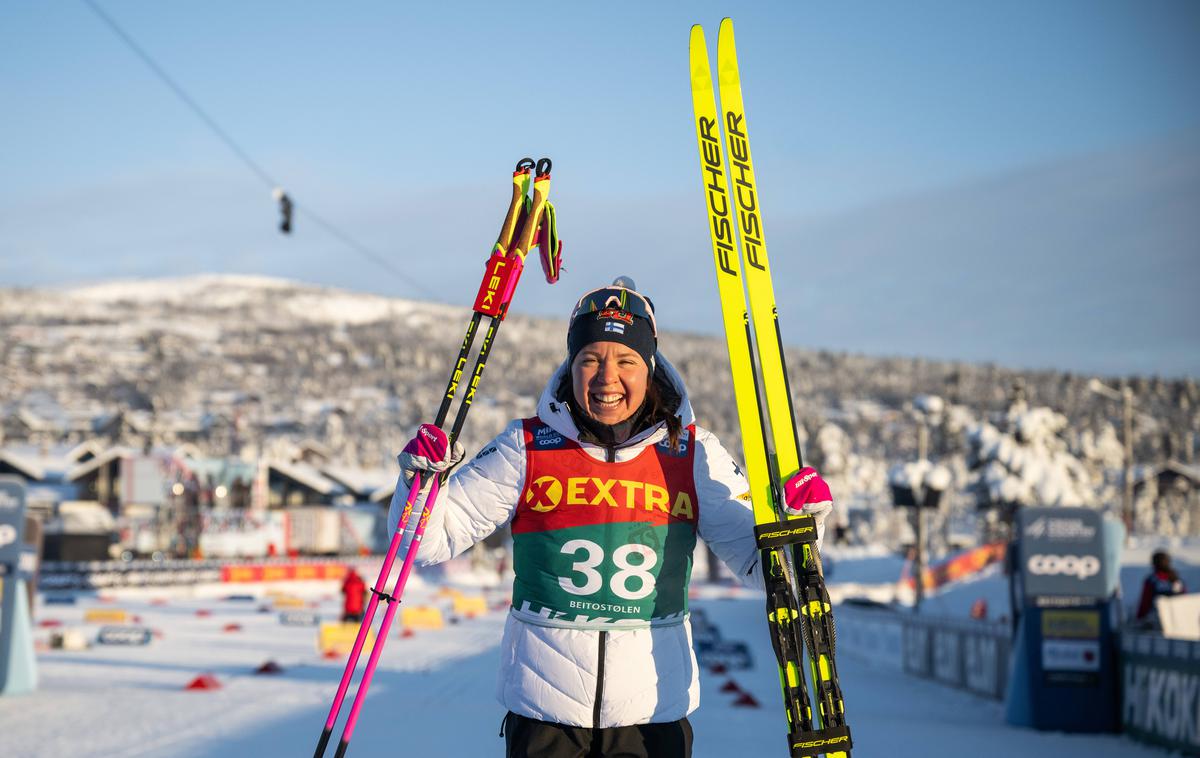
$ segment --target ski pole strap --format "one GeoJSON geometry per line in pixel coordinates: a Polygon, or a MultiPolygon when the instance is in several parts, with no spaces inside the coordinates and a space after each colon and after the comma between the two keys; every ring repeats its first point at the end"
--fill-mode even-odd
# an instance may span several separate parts
{"type": "Polygon", "coordinates": [[[562,243],[558,236],[555,209],[552,203],[547,200],[538,232],[538,245],[544,274],[548,283],[553,284],[558,280],[561,270],[562,243]]]}
{"type": "Polygon", "coordinates": [[[787,520],[756,525],[754,530],[758,549],[772,549],[793,544],[808,543],[814,543],[817,539],[817,532],[815,520],[812,516],[801,516],[787,520]]]}
{"type": "Polygon", "coordinates": [[[794,758],[798,758],[838,753],[847,753],[853,745],[848,725],[840,725],[812,731],[794,732],[789,735],[790,755],[794,758]]]}
{"type": "Polygon", "coordinates": [[[399,599],[387,593],[372,587],[370,591],[381,599],[389,603],[394,602],[399,602],[399,599]]]}

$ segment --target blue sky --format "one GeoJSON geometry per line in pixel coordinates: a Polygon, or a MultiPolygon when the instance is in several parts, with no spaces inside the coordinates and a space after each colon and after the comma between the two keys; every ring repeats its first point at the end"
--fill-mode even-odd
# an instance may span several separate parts
{"type": "MultiPolygon", "coordinates": [[[[523,312],[563,316],[578,293],[620,274],[632,275],[657,302],[664,327],[712,333],[720,329],[698,177],[686,61],[689,24],[705,23],[713,48],[718,20],[731,13],[737,28],[743,83],[785,340],[805,347],[1119,373],[1200,374],[1200,43],[1200,5],[1189,2],[835,3],[483,4],[148,2],[97,0],[301,205],[313,208],[449,303],[470,301],[504,209],[510,165],[523,154],[551,155],[568,271],[554,289],[528,277],[514,307],[523,312]]],[[[293,237],[278,235],[269,191],[82,2],[4,4],[0,18],[0,283],[30,286],[205,272],[257,273],[398,296],[424,295],[300,216],[293,237]]]]}

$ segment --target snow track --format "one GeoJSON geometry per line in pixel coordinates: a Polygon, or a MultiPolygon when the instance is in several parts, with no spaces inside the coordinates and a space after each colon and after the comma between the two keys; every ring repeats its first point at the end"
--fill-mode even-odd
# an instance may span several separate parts
{"type": "MultiPolygon", "coordinates": [[[[0,699],[0,728],[6,757],[17,758],[148,758],[155,756],[190,758],[299,756],[312,754],[344,661],[323,659],[315,652],[315,628],[280,626],[277,612],[259,613],[257,602],[179,599],[157,607],[143,600],[109,604],[84,599],[78,606],[42,606],[37,616],[96,631],[80,623],[86,607],[123,607],[163,634],[147,647],[94,647],[82,652],[44,651],[39,654],[41,685],[33,695],[0,699]],[[184,684],[201,672],[212,672],[224,686],[217,691],[184,691],[184,684]],[[269,658],[285,668],[281,675],[254,675],[252,670],[269,658]],[[229,622],[241,624],[241,631],[223,632],[229,622]],[[197,609],[211,610],[210,617],[196,616],[197,609]]],[[[498,646],[505,618],[504,612],[496,611],[434,631],[418,631],[412,638],[389,638],[351,745],[353,757],[409,755],[433,756],[502,755],[503,742],[498,735],[503,711],[494,698],[498,646]]],[[[925,758],[1089,757],[1139,758],[1166,754],[1117,736],[1070,736],[1011,728],[1004,723],[1002,704],[911,677],[857,658],[848,647],[839,651],[839,666],[858,758],[918,756],[925,758]]],[[[704,609],[726,639],[746,640],[754,652],[755,669],[722,675],[702,674],[702,706],[691,718],[696,734],[696,758],[785,755],[784,736],[776,675],[759,598],[743,591],[721,600],[724,590],[700,586],[695,607],[704,609]],[[757,709],[733,706],[734,695],[719,691],[729,678],[763,704],[757,709]]],[[[318,608],[327,619],[336,613],[335,603],[325,599],[318,608]]],[[[432,600],[427,592],[407,602],[432,600]]]]}

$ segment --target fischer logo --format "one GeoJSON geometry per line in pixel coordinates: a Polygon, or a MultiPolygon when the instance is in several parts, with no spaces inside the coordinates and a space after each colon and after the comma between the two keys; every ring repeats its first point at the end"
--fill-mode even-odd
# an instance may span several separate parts
{"type": "Polygon", "coordinates": [[[743,129],[744,114],[739,114],[729,111],[726,115],[726,128],[731,155],[731,177],[738,206],[741,234],[747,264],[765,272],[765,264],[758,262],[763,249],[761,221],[759,217],[757,197],[751,174],[750,151],[747,135],[743,129]]]}
{"type": "Polygon", "coordinates": [[[793,743],[793,748],[809,748],[835,745],[848,742],[849,738],[847,735],[837,736],[838,737],[825,738],[808,741],[801,741],[793,743]]]}
{"type": "Polygon", "coordinates": [[[1027,565],[1029,572],[1036,575],[1062,575],[1073,576],[1080,580],[1084,580],[1098,574],[1101,568],[1101,561],[1096,556],[1054,555],[1034,555],[1029,558],[1027,565]]]}
{"type": "Polygon", "coordinates": [[[813,526],[809,525],[780,530],[772,532],[767,532],[760,535],[760,539],[772,539],[785,536],[803,534],[814,530],[813,526]]]}
{"type": "Polygon", "coordinates": [[[702,117],[698,121],[698,128],[704,165],[703,169],[707,177],[705,186],[718,265],[721,271],[731,276],[737,276],[735,248],[721,155],[721,148],[718,133],[718,121],[702,117]]]}

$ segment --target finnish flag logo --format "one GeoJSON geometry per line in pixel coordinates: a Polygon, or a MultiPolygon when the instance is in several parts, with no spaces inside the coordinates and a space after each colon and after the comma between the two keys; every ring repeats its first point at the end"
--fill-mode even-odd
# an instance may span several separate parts
{"type": "Polygon", "coordinates": [[[620,334],[624,334],[625,330],[625,324],[615,321],[608,321],[605,326],[605,331],[620,334]]]}

